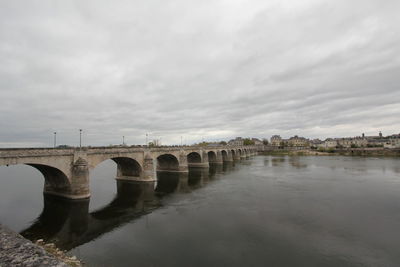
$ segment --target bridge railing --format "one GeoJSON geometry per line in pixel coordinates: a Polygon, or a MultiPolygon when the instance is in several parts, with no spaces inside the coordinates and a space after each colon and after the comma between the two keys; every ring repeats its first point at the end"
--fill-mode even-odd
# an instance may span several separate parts
{"type": "Polygon", "coordinates": [[[78,151],[82,152],[91,153],[105,153],[110,151],[115,152],[141,152],[148,151],[152,152],[157,151],[166,151],[189,150],[223,150],[251,148],[255,149],[258,147],[253,145],[247,146],[231,146],[228,145],[224,146],[159,146],[155,147],[141,146],[111,146],[89,147],[71,147],[41,148],[0,148],[0,157],[7,157],[30,156],[60,155],[69,155],[73,154],[78,151]]]}

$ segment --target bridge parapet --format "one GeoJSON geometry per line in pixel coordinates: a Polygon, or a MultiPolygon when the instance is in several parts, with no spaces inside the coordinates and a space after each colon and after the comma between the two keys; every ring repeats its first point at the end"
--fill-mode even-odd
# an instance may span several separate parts
{"type": "Polygon", "coordinates": [[[68,149],[36,148],[28,148],[22,149],[16,148],[18,149],[0,149],[0,158],[18,157],[22,157],[43,156],[64,155],[73,155],[74,153],[74,149],[68,149]]]}

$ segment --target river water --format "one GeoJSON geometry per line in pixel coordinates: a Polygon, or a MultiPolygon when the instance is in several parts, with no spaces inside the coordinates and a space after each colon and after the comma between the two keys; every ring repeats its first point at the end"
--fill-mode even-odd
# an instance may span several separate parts
{"type": "Polygon", "coordinates": [[[32,240],[42,238],[79,257],[90,266],[307,266],[400,266],[400,158],[256,156],[233,164],[217,165],[207,169],[191,169],[188,175],[168,173],[158,173],[158,183],[152,184],[117,183],[115,179],[116,165],[111,160],[101,163],[91,174],[91,201],[64,201],[56,198],[42,197],[43,179],[40,173],[28,166],[18,166],[0,167],[0,222],[21,233],[32,240]]]}

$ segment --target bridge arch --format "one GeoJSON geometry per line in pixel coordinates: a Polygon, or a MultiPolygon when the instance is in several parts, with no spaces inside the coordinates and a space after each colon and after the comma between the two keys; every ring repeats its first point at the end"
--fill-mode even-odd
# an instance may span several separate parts
{"type": "Polygon", "coordinates": [[[69,195],[71,192],[71,186],[70,181],[67,176],[63,171],[58,168],[51,166],[42,164],[30,163],[25,163],[25,165],[28,165],[36,169],[43,175],[44,179],[44,193],[63,196],[64,195],[69,195]]]}
{"type": "Polygon", "coordinates": [[[117,164],[117,177],[140,177],[142,174],[142,168],[141,166],[135,159],[126,157],[116,157],[111,159],[117,164]]]}
{"type": "Polygon", "coordinates": [[[187,155],[187,162],[190,163],[201,163],[202,161],[201,155],[199,153],[195,152],[192,152],[187,155]]]}
{"type": "Polygon", "coordinates": [[[95,169],[98,165],[108,160],[110,160],[116,163],[117,165],[117,171],[116,178],[119,179],[133,179],[138,178],[143,176],[143,169],[140,163],[135,158],[126,156],[118,156],[114,157],[106,157],[98,159],[96,159],[94,163],[93,161],[90,167],[91,170],[95,169]]]}
{"type": "Polygon", "coordinates": [[[157,171],[179,171],[179,162],[176,156],[175,156],[171,154],[163,154],[157,157],[157,171]]]}

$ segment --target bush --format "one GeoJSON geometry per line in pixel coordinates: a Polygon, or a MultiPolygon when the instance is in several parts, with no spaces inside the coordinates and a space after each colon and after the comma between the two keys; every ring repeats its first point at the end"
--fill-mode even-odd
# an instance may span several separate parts
{"type": "Polygon", "coordinates": [[[327,151],[329,153],[334,153],[335,151],[335,149],[333,148],[328,148],[327,151]]]}
{"type": "Polygon", "coordinates": [[[245,138],[243,141],[243,145],[254,145],[255,144],[254,141],[253,141],[249,138],[245,138]]]}

